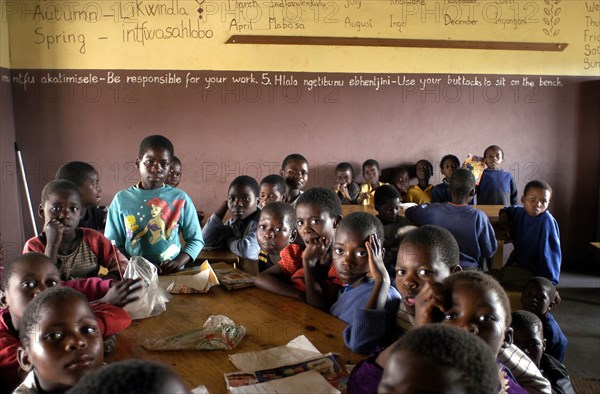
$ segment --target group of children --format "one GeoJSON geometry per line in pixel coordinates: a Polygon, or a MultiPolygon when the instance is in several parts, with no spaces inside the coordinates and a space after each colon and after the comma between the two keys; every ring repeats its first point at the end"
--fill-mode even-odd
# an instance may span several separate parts
{"type": "MultiPolygon", "coordinates": [[[[381,182],[379,162],[368,159],[363,165],[364,185],[355,184],[352,164],[340,163],[335,169],[337,181],[333,188],[303,189],[308,179],[308,161],[300,154],[290,154],[283,160],[280,173],[266,176],[259,182],[248,176],[237,176],[228,187],[227,198],[200,228],[204,213],[197,211],[190,197],[178,187],[182,171],[182,162],[175,158],[173,145],[165,136],[153,135],[141,141],[137,161],[141,182],[116,194],[107,211],[99,205],[101,193],[97,171],[87,163],[67,162],[44,188],[39,212],[44,221],[44,232],[26,243],[22,256],[5,264],[2,276],[2,307],[0,325],[0,373],[10,391],[22,381],[17,392],[63,392],[80,381],[99,381],[103,352],[111,347],[110,336],[126,328],[131,321],[121,307],[135,299],[139,283],[121,278],[130,256],[142,256],[157,266],[161,274],[175,273],[194,260],[202,249],[225,247],[243,259],[243,268],[256,275],[255,286],[302,301],[327,312],[349,324],[342,334],[346,345],[354,352],[371,355],[355,367],[347,385],[350,392],[418,392],[440,382],[447,388],[463,388],[463,392],[549,392],[553,390],[573,390],[562,362],[567,341],[549,311],[561,301],[556,291],[560,270],[560,248],[557,224],[547,210],[551,195],[550,186],[540,180],[528,183],[518,208],[513,177],[500,169],[504,154],[496,145],[484,151],[485,170],[477,186],[473,173],[461,167],[455,155],[444,156],[440,165],[444,181],[435,187],[429,184],[434,168],[426,159],[416,162],[417,185],[409,186],[409,171],[402,167],[393,172],[391,185],[381,182]],[[523,286],[522,305],[536,317],[518,318],[511,329],[511,310],[506,293],[496,280],[484,272],[497,247],[495,233],[486,215],[472,206],[475,195],[478,203],[506,205],[499,216],[516,247],[507,268],[496,277],[523,286]],[[362,204],[375,208],[377,216],[362,210],[342,217],[342,204],[362,204]],[[541,356],[528,346],[536,339],[548,353],[541,356]],[[399,215],[402,201],[420,204],[399,215]],[[101,265],[109,271],[106,279],[97,278],[101,265]],[[447,338],[461,338],[459,346],[447,338]],[[434,342],[440,351],[429,349],[434,342]],[[459,327],[446,328],[433,323],[459,327]]],[[[182,384],[175,376],[172,384],[182,384]]]]}

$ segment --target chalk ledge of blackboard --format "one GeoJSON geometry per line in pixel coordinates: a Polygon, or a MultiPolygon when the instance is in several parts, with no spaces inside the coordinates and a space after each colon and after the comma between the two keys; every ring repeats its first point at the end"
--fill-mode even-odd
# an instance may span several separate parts
{"type": "Polygon", "coordinates": [[[303,36],[242,35],[233,35],[225,42],[228,44],[250,44],[273,45],[310,45],[335,46],[391,47],[417,48],[454,49],[504,50],[521,51],[548,51],[561,52],[569,45],[566,43],[542,43],[520,42],[476,41],[444,40],[420,39],[401,39],[367,38],[333,37],[303,36]]]}

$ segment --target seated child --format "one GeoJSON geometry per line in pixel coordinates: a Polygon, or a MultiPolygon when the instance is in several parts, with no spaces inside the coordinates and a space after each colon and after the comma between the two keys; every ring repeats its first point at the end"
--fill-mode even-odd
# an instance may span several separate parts
{"type": "Polygon", "coordinates": [[[335,169],[335,174],[337,182],[334,186],[334,190],[337,194],[342,204],[356,204],[360,191],[360,186],[353,181],[354,177],[353,167],[350,163],[342,162],[337,165],[335,169]]]}
{"type": "Polygon", "coordinates": [[[166,365],[154,361],[130,359],[113,363],[88,374],[81,379],[77,384],[68,391],[68,394],[112,394],[116,393],[139,394],[146,394],[150,393],[159,394],[166,393],[189,394],[190,392],[179,376],[175,373],[166,365]]]}
{"type": "Polygon", "coordinates": [[[25,309],[20,329],[21,346],[18,350],[18,361],[22,369],[28,373],[26,378],[14,392],[15,394],[46,393],[63,393],[73,386],[87,373],[101,367],[104,360],[102,335],[97,321],[86,299],[81,293],[69,288],[58,287],[46,290],[32,300],[25,309]]]}
{"type": "Polygon", "coordinates": [[[514,249],[502,273],[501,280],[504,283],[518,286],[522,286],[527,279],[533,276],[542,276],[550,280],[556,285],[559,281],[561,265],[561,253],[559,228],[557,222],[547,209],[552,195],[552,190],[546,182],[534,180],[526,184],[521,200],[523,207],[515,206],[503,208],[500,212],[500,222],[505,228],[514,245],[514,249]]]}
{"type": "Polygon", "coordinates": [[[560,327],[550,312],[561,302],[554,284],[547,279],[542,277],[533,277],[526,283],[521,296],[521,304],[524,310],[528,311],[536,315],[543,322],[543,332],[546,343],[546,348],[545,352],[553,357],[562,363],[564,359],[564,355],[568,342],[566,337],[560,327]]]}
{"type": "Polygon", "coordinates": [[[259,192],[259,186],[255,179],[248,176],[238,176],[231,183],[228,190],[228,197],[208,220],[202,232],[207,247],[215,248],[226,247],[233,253],[242,258],[257,261],[260,249],[257,240],[256,230],[260,211],[257,207],[257,199],[259,192]],[[233,217],[223,224],[223,218],[229,209],[233,217]]]}
{"type": "Polygon", "coordinates": [[[479,205],[500,205],[509,206],[518,204],[516,184],[511,173],[502,170],[500,166],[504,160],[504,152],[499,146],[493,145],[487,148],[484,152],[484,161],[486,168],[483,172],[477,190],[477,201],[479,205]]]}
{"type": "Polygon", "coordinates": [[[74,183],[80,190],[82,197],[82,212],[78,227],[90,228],[103,233],[106,224],[107,210],[105,206],[99,206],[101,199],[102,190],[99,184],[99,174],[93,166],[87,163],[78,161],[73,161],[65,164],[59,168],[54,179],[65,179],[74,183]]]}
{"type": "Polygon", "coordinates": [[[486,214],[482,211],[474,208],[468,204],[475,194],[475,179],[472,173],[466,169],[457,169],[451,176],[449,188],[452,199],[450,203],[421,205],[407,209],[405,216],[415,225],[432,224],[447,228],[456,239],[459,245],[461,265],[464,269],[476,269],[485,270],[485,260],[493,256],[497,248],[495,233],[486,214]]]}
{"type": "Polygon", "coordinates": [[[391,347],[390,356],[385,368],[378,392],[383,393],[462,393],[499,394],[498,369],[494,356],[485,342],[473,335],[454,327],[436,324],[431,324],[413,330],[402,337],[391,347]]]}
{"type": "Polygon", "coordinates": [[[400,240],[398,233],[398,229],[408,225],[410,221],[403,216],[399,216],[400,206],[400,195],[396,188],[390,185],[382,185],[375,191],[374,200],[374,204],[375,208],[378,213],[377,217],[383,225],[384,233],[383,246],[385,250],[384,259],[385,266],[392,281],[395,279],[396,273],[395,266],[400,240]]]}
{"type": "Polygon", "coordinates": [[[370,353],[376,346],[390,344],[394,337],[395,315],[400,299],[398,291],[391,286],[390,279],[383,261],[383,246],[381,240],[383,236],[383,226],[375,216],[366,212],[353,212],[342,219],[336,230],[333,246],[333,263],[338,276],[344,284],[330,310],[332,315],[349,324],[342,332],[346,346],[356,353],[370,353]]]}
{"type": "Polygon", "coordinates": [[[260,189],[258,201],[258,206],[261,210],[265,206],[270,203],[279,201],[283,202],[286,201],[287,196],[286,192],[287,190],[286,181],[280,176],[275,174],[271,174],[263,178],[260,183],[260,189]]]}
{"type": "Polygon", "coordinates": [[[99,270],[101,266],[108,269],[108,276],[117,279],[127,266],[128,260],[112,246],[110,241],[99,232],[89,228],[78,228],[81,211],[81,195],[78,187],[68,180],[60,179],[49,182],[42,190],[41,202],[38,213],[44,220],[44,229],[41,234],[28,240],[24,246],[23,253],[32,252],[44,253],[56,264],[64,280],[75,278],[98,276],[99,270]]]}
{"type": "Polygon", "coordinates": [[[135,185],[116,194],[109,208],[105,237],[115,241],[118,248],[128,257],[137,255],[142,256],[157,266],[161,274],[173,273],[183,269],[188,262],[194,261],[204,244],[196,210],[190,197],[182,190],[165,184],[174,154],[173,144],[165,137],[157,134],[143,139],[140,145],[136,165],[140,170],[141,181],[135,185]],[[179,236],[180,231],[185,244],[183,248],[179,236]]]}
{"type": "Polygon", "coordinates": [[[433,173],[433,165],[427,160],[419,160],[415,165],[418,184],[410,186],[407,193],[407,197],[406,201],[419,204],[426,204],[431,202],[431,196],[433,185],[429,184],[429,180],[433,173]]]}
{"type": "Polygon", "coordinates": [[[544,352],[546,348],[546,340],[544,339],[542,323],[536,315],[527,311],[520,310],[512,313],[512,320],[511,327],[513,330],[513,341],[536,365],[540,370],[544,377],[548,379],[552,387],[552,392],[558,394],[574,394],[575,392],[568,373],[564,365],[555,358],[544,352]]]}
{"type": "Polygon", "coordinates": [[[178,157],[174,156],[171,165],[167,178],[165,182],[168,185],[174,187],[178,187],[181,180],[182,172],[182,163],[178,157]]]}
{"type": "Polygon", "coordinates": [[[456,169],[460,167],[460,160],[455,156],[450,154],[443,157],[440,163],[441,172],[444,177],[442,183],[434,186],[431,193],[431,203],[438,203],[451,202],[451,197],[449,191],[449,186],[450,178],[452,174],[456,169]]]}
{"type": "Polygon", "coordinates": [[[394,170],[392,177],[392,185],[400,192],[401,202],[407,202],[407,193],[410,186],[410,174],[407,168],[403,167],[399,167],[394,170]]]}
{"type": "Polygon", "coordinates": [[[284,158],[280,172],[280,174],[285,180],[287,186],[286,197],[286,201],[295,207],[298,198],[302,193],[302,189],[308,181],[308,176],[309,168],[307,159],[300,154],[290,154],[284,158]]]}
{"type": "Polygon", "coordinates": [[[96,316],[103,337],[109,337],[125,329],[131,322],[130,314],[119,308],[136,299],[135,294],[140,288],[137,280],[126,280],[119,282],[97,278],[90,278],[61,282],[57,268],[46,255],[35,253],[28,253],[17,257],[7,262],[1,284],[2,294],[0,298],[0,345],[0,379],[7,391],[11,392],[23,380],[19,375],[19,368],[17,358],[17,350],[19,346],[19,333],[24,311],[31,300],[49,288],[62,285],[76,289],[85,295],[89,301],[93,301],[92,308],[96,316]]]}
{"type": "Polygon", "coordinates": [[[299,197],[296,206],[296,224],[298,236],[303,239],[305,246],[304,251],[300,245],[293,243],[284,248],[280,253],[281,258],[278,263],[259,274],[255,281],[256,286],[275,293],[304,301],[323,310],[327,310],[329,306],[325,294],[333,296],[343,284],[339,279],[332,264],[332,244],[336,227],[341,219],[342,209],[339,199],[333,191],[325,188],[312,188],[299,197]]]}
{"type": "Polygon", "coordinates": [[[361,184],[360,189],[360,193],[357,199],[357,203],[367,206],[374,207],[374,196],[375,190],[380,186],[388,184],[380,181],[381,172],[379,164],[376,160],[368,159],[362,165],[363,178],[365,179],[366,183],[361,184]]]}
{"type": "Polygon", "coordinates": [[[290,204],[282,202],[273,202],[266,205],[260,213],[256,232],[258,241],[260,248],[258,260],[258,271],[261,272],[271,267],[281,261],[280,252],[293,242],[297,235],[295,210],[290,204]]]}

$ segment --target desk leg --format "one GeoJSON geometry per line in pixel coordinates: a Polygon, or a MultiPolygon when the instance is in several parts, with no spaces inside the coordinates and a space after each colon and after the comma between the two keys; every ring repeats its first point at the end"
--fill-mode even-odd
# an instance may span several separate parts
{"type": "Polygon", "coordinates": [[[498,240],[497,243],[497,250],[493,257],[492,262],[492,269],[499,270],[503,268],[503,257],[504,241],[498,240]]]}

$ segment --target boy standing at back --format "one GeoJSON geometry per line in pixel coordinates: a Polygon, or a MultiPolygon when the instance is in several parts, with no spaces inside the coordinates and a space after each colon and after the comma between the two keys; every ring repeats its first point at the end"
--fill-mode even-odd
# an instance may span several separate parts
{"type": "Polygon", "coordinates": [[[135,165],[139,168],[141,179],[137,184],[116,194],[109,208],[105,236],[109,239],[115,241],[118,248],[128,257],[136,255],[142,256],[157,266],[163,275],[176,272],[195,259],[202,249],[204,242],[195,207],[190,197],[182,190],[165,184],[174,155],[173,145],[165,136],[153,135],[142,139],[135,165]],[[186,245],[182,248],[178,232],[181,232],[186,245]]]}
{"type": "Polygon", "coordinates": [[[308,180],[308,174],[309,168],[307,159],[303,155],[294,153],[289,155],[284,158],[280,172],[280,174],[285,180],[287,186],[286,199],[285,201],[291,204],[295,207],[298,197],[303,193],[302,190],[308,180]]]}

